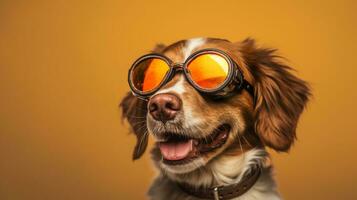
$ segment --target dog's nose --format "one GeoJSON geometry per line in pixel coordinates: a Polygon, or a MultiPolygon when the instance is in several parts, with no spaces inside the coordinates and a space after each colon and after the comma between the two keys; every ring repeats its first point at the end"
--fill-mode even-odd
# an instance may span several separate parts
{"type": "Polygon", "coordinates": [[[154,119],[164,122],[174,119],[178,111],[181,110],[182,105],[181,104],[181,100],[177,96],[173,94],[164,93],[162,94],[158,94],[151,98],[148,104],[148,108],[150,113],[154,119]]]}

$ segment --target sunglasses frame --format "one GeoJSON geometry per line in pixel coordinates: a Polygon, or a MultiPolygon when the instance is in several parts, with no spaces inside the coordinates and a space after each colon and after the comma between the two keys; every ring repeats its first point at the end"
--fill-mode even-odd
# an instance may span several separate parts
{"type": "Polygon", "coordinates": [[[147,99],[161,88],[171,80],[178,71],[183,71],[185,78],[189,83],[193,87],[198,91],[206,95],[213,96],[227,96],[226,93],[231,91],[225,91],[231,83],[235,83],[234,90],[239,90],[246,89],[250,95],[254,96],[254,90],[251,84],[250,84],[245,80],[242,72],[238,65],[234,62],[232,58],[222,50],[212,48],[208,48],[197,51],[192,54],[182,63],[175,63],[167,57],[161,54],[153,53],[144,55],[139,58],[134,62],[129,70],[128,75],[128,82],[131,89],[134,95],[142,99],[147,99]],[[228,65],[228,73],[226,78],[217,88],[211,89],[206,89],[201,87],[192,80],[190,73],[188,69],[188,65],[197,57],[205,54],[215,54],[223,57],[227,61],[228,65]],[[165,76],[158,86],[151,90],[146,92],[142,92],[135,87],[132,78],[132,72],[141,62],[151,58],[157,58],[163,60],[168,65],[169,69],[165,76]]]}

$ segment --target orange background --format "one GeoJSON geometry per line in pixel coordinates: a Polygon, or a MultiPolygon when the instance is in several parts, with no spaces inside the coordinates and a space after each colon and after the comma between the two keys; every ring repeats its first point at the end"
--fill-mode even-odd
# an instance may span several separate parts
{"type": "Polygon", "coordinates": [[[131,156],[136,137],[128,134],[128,126],[120,124],[120,115],[117,105],[128,88],[126,77],[129,66],[136,58],[149,50],[159,41],[168,44],[180,39],[201,36],[209,36],[229,39],[233,41],[241,40],[248,36],[255,37],[262,46],[277,47],[280,51],[298,71],[298,75],[312,83],[314,97],[299,123],[298,132],[299,140],[289,154],[273,154],[280,191],[286,199],[356,199],[357,162],[355,153],[357,144],[356,120],[357,26],[356,1],[270,1],[198,1],[139,1],[135,0],[121,1],[29,1],[1,0],[0,5],[0,200],[74,199],[144,199],[146,190],[154,175],[148,154],[138,161],[132,163],[131,156]]]}

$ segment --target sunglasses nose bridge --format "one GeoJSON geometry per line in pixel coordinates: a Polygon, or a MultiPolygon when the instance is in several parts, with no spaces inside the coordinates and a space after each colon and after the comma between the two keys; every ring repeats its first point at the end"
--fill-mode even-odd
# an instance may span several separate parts
{"type": "Polygon", "coordinates": [[[174,63],[172,66],[173,69],[178,70],[182,70],[183,69],[183,65],[185,64],[182,63],[174,63]]]}
{"type": "Polygon", "coordinates": [[[183,63],[176,63],[172,65],[173,71],[174,69],[174,74],[176,74],[178,72],[183,72],[185,74],[189,73],[188,72],[187,68],[184,67],[185,64],[183,63]]]}

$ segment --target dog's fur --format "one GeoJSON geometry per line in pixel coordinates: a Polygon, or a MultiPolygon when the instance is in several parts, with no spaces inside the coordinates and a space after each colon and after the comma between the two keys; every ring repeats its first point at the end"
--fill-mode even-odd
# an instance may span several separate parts
{"type": "Polygon", "coordinates": [[[190,136],[199,137],[205,137],[222,123],[228,123],[231,127],[229,136],[225,144],[219,148],[207,153],[195,160],[186,164],[173,166],[164,164],[159,150],[156,145],[152,151],[152,157],[161,174],[154,182],[149,191],[149,195],[153,200],[176,199],[198,199],[185,193],[176,184],[183,183],[196,187],[211,187],[219,185],[226,185],[239,182],[252,165],[259,164],[262,168],[262,174],[253,187],[248,192],[235,199],[280,199],[273,176],[269,156],[265,148],[266,146],[280,152],[287,152],[296,138],[296,129],[298,120],[310,96],[310,90],[308,84],[291,73],[291,68],[281,62],[281,57],[276,55],[276,50],[257,47],[253,39],[233,43],[226,40],[209,38],[196,38],[189,40],[182,40],[169,46],[159,45],[152,51],[165,55],[176,63],[183,63],[186,58],[197,50],[208,48],[216,48],[225,51],[240,67],[246,80],[254,86],[255,99],[244,90],[227,99],[219,100],[213,100],[203,96],[190,85],[184,78],[182,74],[176,74],[172,80],[158,91],[155,95],[161,93],[169,93],[177,95],[182,101],[182,109],[175,119],[164,124],[160,123],[153,119],[147,111],[147,102],[135,97],[129,92],[120,104],[123,117],[128,120],[137,138],[137,143],[134,150],[133,159],[138,159],[145,151],[148,141],[148,134],[152,134],[158,141],[163,130],[184,133],[190,136]]]}

